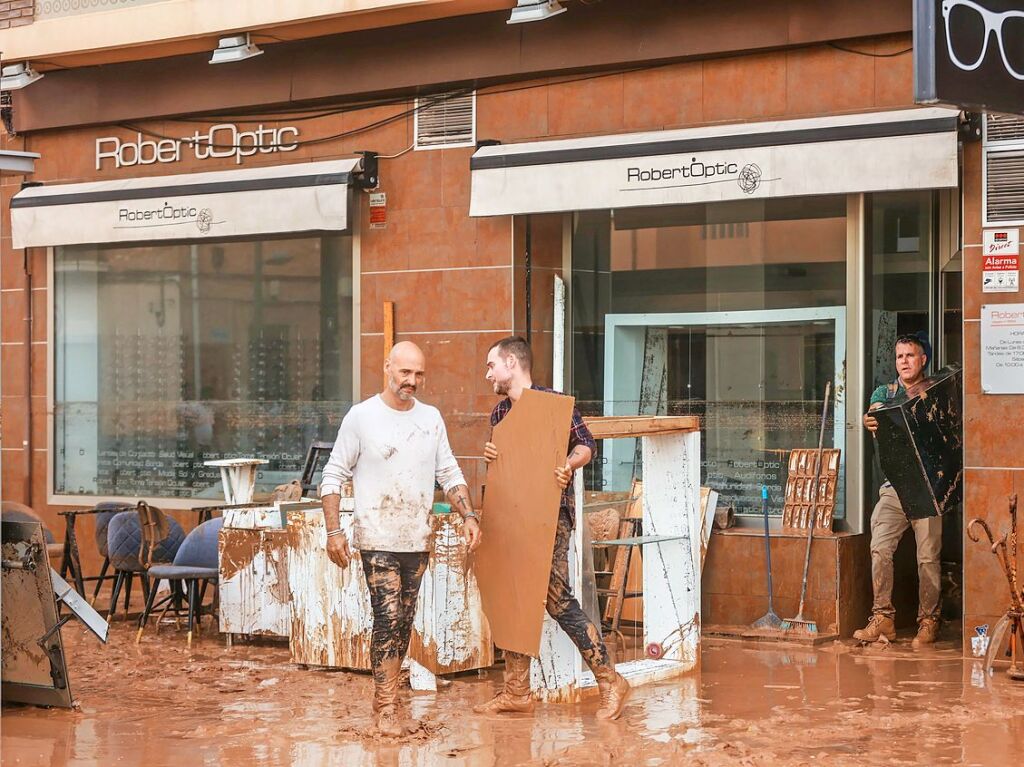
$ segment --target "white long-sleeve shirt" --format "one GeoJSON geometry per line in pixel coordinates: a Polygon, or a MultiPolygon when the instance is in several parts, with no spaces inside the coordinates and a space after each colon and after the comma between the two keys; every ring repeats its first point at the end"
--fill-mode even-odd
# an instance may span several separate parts
{"type": "Polygon", "coordinates": [[[343,482],[352,481],[354,492],[354,544],[355,549],[400,552],[429,551],[432,532],[430,522],[435,478],[445,492],[466,482],[450,447],[444,422],[438,409],[415,400],[412,409],[402,411],[389,407],[378,394],[351,408],[343,420],[333,449],[323,472],[321,496],[338,493],[343,482]]]}

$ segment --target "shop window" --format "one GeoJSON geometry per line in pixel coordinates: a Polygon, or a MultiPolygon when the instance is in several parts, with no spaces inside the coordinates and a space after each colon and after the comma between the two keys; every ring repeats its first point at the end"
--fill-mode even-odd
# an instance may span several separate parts
{"type": "MultiPolygon", "coordinates": [[[[590,414],[698,415],[702,430],[702,483],[713,488],[742,515],[760,513],[760,485],[768,485],[774,512],[781,510],[789,450],[816,446],[825,384],[841,385],[845,362],[847,225],[845,197],[819,197],[577,213],[572,244],[572,389],[582,410],[590,414]]],[[[630,444],[602,443],[600,460],[593,463],[587,480],[591,489],[622,490],[643,474],[639,456],[630,444]]],[[[844,416],[832,407],[826,427],[825,447],[844,447],[844,416]]],[[[837,513],[844,513],[841,491],[837,513]]]]}
{"type": "Polygon", "coordinates": [[[309,442],[333,437],[352,400],[352,262],[350,237],[332,237],[133,247],[64,247],[55,253],[54,460],[53,490],[56,495],[143,496],[222,499],[219,473],[202,462],[227,457],[258,457],[270,460],[258,479],[257,492],[298,477],[309,442]]]}

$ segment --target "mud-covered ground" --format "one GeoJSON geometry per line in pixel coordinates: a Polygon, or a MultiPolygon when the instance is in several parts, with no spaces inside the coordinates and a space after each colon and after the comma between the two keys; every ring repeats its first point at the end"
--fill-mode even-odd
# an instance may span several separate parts
{"type": "Polygon", "coordinates": [[[849,765],[1024,764],[1024,684],[1011,682],[1002,672],[987,678],[976,662],[962,660],[957,649],[946,643],[923,655],[910,650],[908,639],[884,649],[837,643],[815,649],[705,639],[700,674],[639,688],[620,722],[604,723],[595,720],[596,698],[577,705],[540,705],[535,716],[480,717],[470,707],[492,695],[500,681],[500,669],[457,676],[436,693],[409,693],[412,712],[423,722],[420,732],[402,741],[383,741],[373,732],[369,708],[372,682],[369,675],[298,668],[290,662],[286,645],[235,645],[230,651],[219,638],[202,638],[187,650],[184,634],[165,627],[157,637],[151,628],[137,646],[132,625],[118,620],[105,647],[73,622],[63,632],[77,709],[69,711],[5,705],[0,744],[3,765],[152,767],[206,765],[288,765],[444,767],[508,765],[849,765]]]}

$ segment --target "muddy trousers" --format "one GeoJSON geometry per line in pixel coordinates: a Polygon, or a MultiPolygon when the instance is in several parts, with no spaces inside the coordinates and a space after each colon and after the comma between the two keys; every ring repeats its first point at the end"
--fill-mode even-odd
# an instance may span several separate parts
{"type": "Polygon", "coordinates": [[[929,618],[938,619],[941,582],[940,556],[942,540],[942,518],[938,516],[912,520],[908,519],[893,487],[886,483],[879,491],[879,499],[874,509],[871,520],[871,546],[872,576],[874,596],[873,613],[893,618],[895,614],[892,598],[894,576],[893,567],[893,557],[900,540],[909,527],[913,529],[916,540],[916,550],[919,584],[919,602],[918,619],[929,618]]]}
{"type": "Polygon", "coordinates": [[[370,658],[375,680],[386,661],[396,659],[400,662],[408,650],[416,607],[417,597],[428,560],[428,552],[406,552],[362,551],[360,555],[369,592],[373,616],[373,625],[370,647],[370,658]]]}
{"type": "MultiPolygon", "coordinates": [[[[546,601],[547,612],[567,634],[579,650],[584,661],[598,679],[615,676],[600,630],[587,616],[573,595],[569,578],[568,553],[573,527],[573,523],[568,513],[562,509],[559,514],[546,601]]],[[[505,651],[506,659],[520,654],[505,651]]]]}

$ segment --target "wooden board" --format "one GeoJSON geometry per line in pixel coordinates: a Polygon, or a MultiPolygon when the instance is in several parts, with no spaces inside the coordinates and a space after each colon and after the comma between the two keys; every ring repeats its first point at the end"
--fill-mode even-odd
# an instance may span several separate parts
{"type": "Polygon", "coordinates": [[[535,656],[539,655],[541,634],[561,491],[556,482],[554,468],[565,463],[574,401],[572,397],[526,389],[519,400],[493,432],[491,440],[497,447],[499,458],[488,466],[482,521],[483,540],[475,556],[475,566],[484,611],[489,621],[494,642],[500,648],[535,656]]]}
{"type": "Polygon", "coordinates": [[[700,487],[700,502],[702,526],[701,533],[701,572],[705,562],[716,510],[717,509],[718,493],[710,488],[704,487],[700,487]]]}
{"type": "Polygon", "coordinates": [[[661,434],[695,431],[699,429],[699,418],[695,416],[600,416],[584,418],[595,439],[609,439],[661,434]]]}

